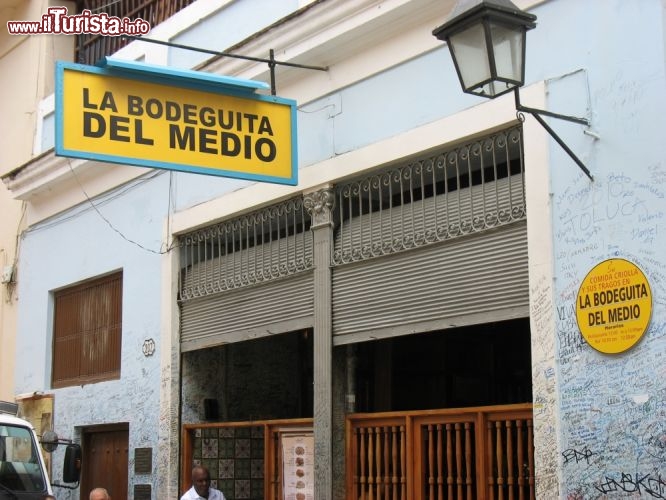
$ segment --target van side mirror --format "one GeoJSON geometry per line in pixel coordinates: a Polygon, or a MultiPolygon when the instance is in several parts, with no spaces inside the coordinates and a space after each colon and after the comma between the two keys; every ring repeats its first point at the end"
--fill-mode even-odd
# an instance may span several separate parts
{"type": "Polygon", "coordinates": [[[65,455],[63,467],[63,482],[70,483],[79,482],[81,469],[81,457],[82,459],[81,447],[77,444],[68,444],[65,451],[65,455]]]}
{"type": "Polygon", "coordinates": [[[53,430],[48,430],[43,433],[40,442],[43,448],[46,452],[51,453],[56,450],[60,441],[58,436],[53,430]]]}
{"type": "MultiPolygon", "coordinates": [[[[78,483],[80,479],[82,456],[81,446],[66,439],[59,438],[57,434],[50,430],[43,433],[41,440],[41,444],[45,451],[51,453],[56,450],[60,444],[66,444],[64,461],[63,466],[63,483],[78,483]]],[[[53,483],[55,486],[73,489],[72,487],[57,483],[53,483]]]]}

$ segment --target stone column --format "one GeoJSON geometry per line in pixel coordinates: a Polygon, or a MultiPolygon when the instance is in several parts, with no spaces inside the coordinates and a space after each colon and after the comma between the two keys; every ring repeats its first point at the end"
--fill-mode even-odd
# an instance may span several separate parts
{"type": "Polygon", "coordinates": [[[333,239],[333,210],[335,198],[333,190],[330,186],[304,195],[304,205],[311,216],[314,242],[313,249],[314,273],[314,405],[313,413],[314,419],[315,464],[314,469],[314,497],[318,500],[331,500],[333,480],[332,473],[332,442],[333,438],[332,425],[332,335],[331,312],[331,258],[333,239]]]}
{"type": "MultiPolygon", "coordinates": [[[[179,320],[179,309],[176,299],[178,295],[178,278],[180,266],[178,252],[168,252],[162,256],[162,276],[166,285],[161,288],[161,307],[163,312],[161,318],[161,335],[158,341],[160,355],[161,377],[159,420],[157,448],[155,452],[155,498],[179,498],[180,446],[180,418],[181,380],[180,376],[181,362],[179,320]]],[[[172,235],[167,232],[167,241],[171,242],[172,235]]]]}

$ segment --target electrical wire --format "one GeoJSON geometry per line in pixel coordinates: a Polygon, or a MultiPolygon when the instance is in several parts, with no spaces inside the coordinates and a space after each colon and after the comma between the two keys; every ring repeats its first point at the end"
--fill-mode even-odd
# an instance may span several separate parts
{"type": "MultiPolygon", "coordinates": [[[[122,196],[126,193],[142,184],[151,180],[164,172],[156,171],[147,176],[145,176],[128,183],[122,188],[107,194],[98,196],[97,207],[102,206],[122,196]]],[[[55,216],[47,221],[39,223],[26,230],[26,232],[34,232],[50,228],[77,217],[85,213],[86,208],[83,204],[76,208],[77,212],[72,212],[66,216],[61,215],[55,216]]],[[[71,164],[69,166],[71,170],[71,164]]]]}
{"type": "MultiPolygon", "coordinates": [[[[172,250],[178,245],[161,244],[166,248],[158,250],[150,248],[128,237],[121,231],[99,210],[98,206],[105,204],[115,199],[124,194],[129,190],[147,181],[152,179],[161,174],[161,172],[154,173],[150,177],[142,179],[140,182],[126,188],[119,192],[114,193],[114,195],[96,204],[92,200],[81,183],[69,160],[68,161],[68,166],[77,183],[88,203],[101,219],[116,233],[124,240],[147,252],[159,255],[164,255],[172,250]]],[[[170,178],[169,183],[168,207],[167,220],[167,227],[170,228],[171,224],[171,200],[172,178],[170,178]]],[[[64,220],[80,215],[80,213],[74,215],[64,220]]],[[[61,218],[57,223],[64,222],[61,218]]]]}

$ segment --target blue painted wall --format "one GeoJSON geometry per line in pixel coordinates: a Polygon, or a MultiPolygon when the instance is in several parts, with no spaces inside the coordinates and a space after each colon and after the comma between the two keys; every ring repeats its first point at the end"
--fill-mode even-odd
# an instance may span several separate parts
{"type": "MultiPolygon", "coordinates": [[[[76,429],[82,426],[122,422],[129,423],[130,464],[133,464],[133,450],[137,447],[152,447],[156,456],[158,442],[160,374],[160,328],[161,266],[159,253],[163,218],[169,193],[168,173],[157,173],[94,200],[97,211],[87,203],[32,228],[25,233],[21,248],[21,257],[19,333],[17,340],[17,393],[50,388],[50,344],[52,337],[52,290],[113,271],[123,269],[123,305],[121,379],[55,390],[54,421],[57,433],[66,438],[78,438],[76,429]],[[145,357],[141,348],[146,339],[155,339],[156,351],[152,356],[145,357]],[[104,221],[102,217],[123,233],[124,239],[104,221]]],[[[160,479],[158,474],[145,477],[130,475],[130,484],[149,484],[160,479]]],[[[62,450],[54,453],[54,479],[61,479],[62,450]]],[[[57,490],[58,498],[78,498],[78,491],[57,490]]]]}
{"type": "MultiPolygon", "coordinates": [[[[230,2],[227,6],[215,13],[203,19],[190,29],[179,34],[170,41],[175,43],[217,51],[225,51],[230,47],[288,15],[294,12],[298,7],[298,0],[246,0],[230,2]]],[[[178,67],[190,69],[212,57],[208,54],[179,49],[169,49],[168,65],[178,67]]],[[[259,57],[269,57],[268,53],[259,57]]]]}
{"type": "MultiPolygon", "coordinates": [[[[594,173],[594,183],[551,140],[552,220],[554,246],[557,403],[560,419],[554,440],[560,446],[560,460],[558,474],[562,498],[599,498],[631,495],[657,498],[666,496],[666,284],[665,230],[666,156],[663,149],[666,109],[664,63],[664,4],[658,0],[549,0],[535,9],[539,26],[528,34],[527,83],[548,80],[548,107],[559,112],[588,116],[600,140],[584,134],[582,126],[551,120],[551,124],[594,173]],[[654,301],[652,321],[642,341],[630,351],[617,355],[602,355],[585,344],[574,321],[575,292],[588,271],[598,262],[618,255],[641,266],[652,286],[654,301]]],[[[49,386],[50,290],[117,269],[124,269],[123,365],[122,380],[56,391],[56,425],[63,430],[100,422],[130,421],[130,447],[157,446],[160,377],[159,348],[153,357],[145,358],[140,349],[145,338],[159,339],[160,256],[123,239],[86,203],[25,233],[21,248],[20,302],[17,368],[18,393],[49,386]]],[[[400,133],[482,102],[461,92],[447,50],[443,47],[304,106],[298,113],[300,167],[306,166],[400,133]]],[[[158,251],[169,201],[178,211],[244,186],[245,182],[185,174],[162,173],[142,179],[95,201],[101,212],[126,238],[158,251]]],[[[180,43],[207,46],[218,39],[220,48],[232,44],[218,26],[242,25],[255,30],[270,19],[256,16],[259,11],[274,19],[284,14],[282,2],[266,2],[263,9],[255,10],[252,2],[238,2],[178,38],[180,43]]],[[[175,66],[191,66],[201,61],[198,55],[173,50],[169,59],[175,66]]],[[[133,482],[159,482],[159,473],[150,478],[132,478],[133,482]]],[[[234,31],[237,40],[248,34],[234,31]]]]}

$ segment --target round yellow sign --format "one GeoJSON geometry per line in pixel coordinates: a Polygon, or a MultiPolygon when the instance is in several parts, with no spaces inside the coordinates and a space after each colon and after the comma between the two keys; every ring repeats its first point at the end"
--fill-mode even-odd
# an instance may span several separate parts
{"type": "Polygon", "coordinates": [[[576,316],[579,329],[589,345],[600,352],[613,354],[623,352],[634,346],[646,331],[651,318],[652,306],[652,294],[646,276],[634,263],[618,258],[603,261],[590,270],[580,286],[576,300],[576,316]]]}

